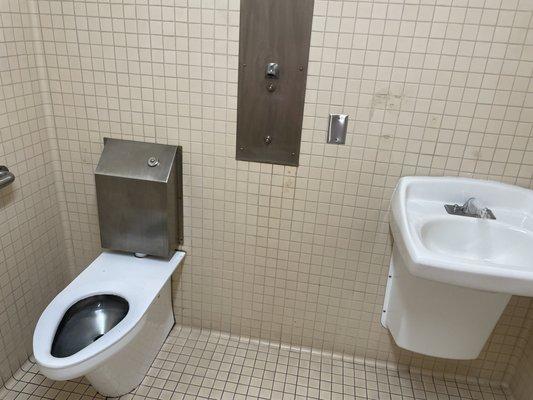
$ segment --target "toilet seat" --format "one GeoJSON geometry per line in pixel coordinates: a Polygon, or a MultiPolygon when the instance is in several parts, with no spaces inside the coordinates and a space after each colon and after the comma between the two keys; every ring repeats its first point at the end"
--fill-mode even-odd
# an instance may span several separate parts
{"type": "Polygon", "coordinates": [[[42,314],[36,326],[33,339],[34,356],[44,374],[51,379],[66,380],[85,375],[126,346],[143,327],[147,310],[184,257],[185,252],[176,252],[170,260],[166,260],[149,257],[145,258],[137,258],[130,254],[105,251],[94,260],[83,272],[55,297],[42,314]],[[67,310],[79,300],[99,294],[111,294],[124,298],[129,304],[128,313],[118,324],[100,338],[71,356],[60,358],[51,355],[52,344],[59,324],[67,310]]]}

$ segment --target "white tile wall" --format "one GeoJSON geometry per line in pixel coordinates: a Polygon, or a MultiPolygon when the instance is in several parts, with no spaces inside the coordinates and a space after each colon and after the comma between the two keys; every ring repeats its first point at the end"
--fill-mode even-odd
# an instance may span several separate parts
{"type": "Polygon", "coordinates": [[[57,147],[48,135],[48,122],[45,114],[46,95],[42,93],[38,70],[43,67],[43,62],[36,57],[36,50],[40,45],[33,34],[30,4],[26,1],[0,0],[0,165],[7,165],[16,176],[15,182],[10,186],[0,190],[0,384],[9,378],[31,354],[32,348],[31,343],[34,325],[43,308],[64,285],[66,265],[63,236],[58,207],[58,195],[54,180],[54,162],[57,158],[57,147]]]}
{"type": "Polygon", "coordinates": [[[183,145],[184,154],[185,233],[188,262],[174,284],[175,312],[179,323],[413,366],[439,374],[466,375],[501,381],[516,366],[526,343],[522,339],[531,300],[514,297],[478,361],[458,362],[423,357],[398,349],[379,323],[391,243],[388,228],[388,202],[397,179],[404,175],[458,175],[494,179],[533,188],[533,101],[531,73],[533,65],[532,1],[528,0],[431,0],[315,1],[300,168],[234,161],[237,79],[239,0],[152,0],[66,1],[34,0],[39,12],[35,17],[47,66],[42,78],[49,84],[52,117],[60,155],[60,199],[69,246],[71,273],[76,274],[100,251],[93,174],[105,136],[183,145]],[[344,112],[352,116],[346,146],[324,144],[328,112],[344,112]]]}

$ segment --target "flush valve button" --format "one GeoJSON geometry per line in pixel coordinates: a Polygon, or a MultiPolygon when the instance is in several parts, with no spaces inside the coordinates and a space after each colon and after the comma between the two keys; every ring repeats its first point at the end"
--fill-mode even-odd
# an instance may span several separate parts
{"type": "Polygon", "coordinates": [[[159,165],[159,161],[155,156],[154,158],[153,156],[148,159],[147,163],[149,167],[154,167],[158,165],[159,165]]]}

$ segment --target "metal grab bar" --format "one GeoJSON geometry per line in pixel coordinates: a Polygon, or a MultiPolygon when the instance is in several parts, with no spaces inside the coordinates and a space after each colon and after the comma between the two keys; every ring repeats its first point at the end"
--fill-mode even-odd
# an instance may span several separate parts
{"type": "Polygon", "coordinates": [[[14,182],[15,178],[14,174],[10,172],[8,168],[5,166],[0,166],[0,189],[1,189],[9,185],[13,182],[14,182]]]}

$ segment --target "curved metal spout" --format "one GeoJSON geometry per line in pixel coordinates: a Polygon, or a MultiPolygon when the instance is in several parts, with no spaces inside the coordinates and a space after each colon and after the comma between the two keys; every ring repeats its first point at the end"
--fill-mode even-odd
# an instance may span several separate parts
{"type": "Polygon", "coordinates": [[[10,172],[8,168],[5,166],[0,166],[0,189],[1,189],[9,185],[13,182],[14,182],[15,178],[14,174],[10,172]]]}
{"type": "Polygon", "coordinates": [[[471,196],[462,206],[458,204],[445,204],[444,206],[448,214],[463,216],[485,219],[490,219],[495,220],[496,218],[493,212],[489,208],[481,206],[481,205],[477,199],[471,196]]]}

